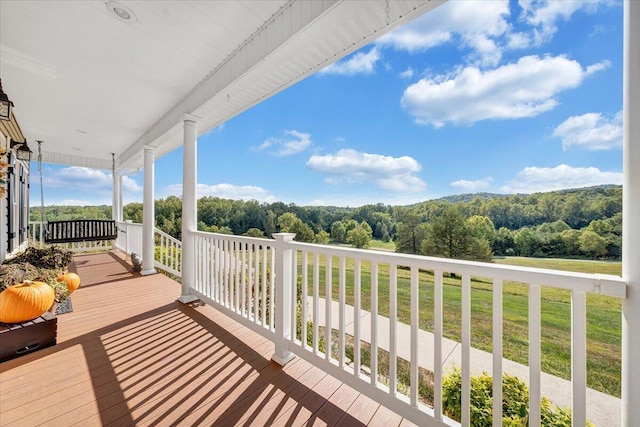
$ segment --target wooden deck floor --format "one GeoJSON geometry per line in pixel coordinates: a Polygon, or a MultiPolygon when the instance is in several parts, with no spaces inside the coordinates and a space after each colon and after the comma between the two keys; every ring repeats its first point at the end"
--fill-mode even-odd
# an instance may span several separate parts
{"type": "Polygon", "coordinates": [[[98,425],[121,426],[139,425],[160,426],[174,425],[259,426],[284,425],[405,426],[411,423],[298,358],[283,368],[270,361],[274,346],[265,339],[208,306],[196,307],[183,305],[175,301],[181,286],[163,275],[142,276],[129,272],[130,267],[119,252],[76,256],[70,270],[78,271],[83,284],[72,296],[73,312],[58,316],[58,345],[0,364],[0,426],[89,426],[98,425]]]}

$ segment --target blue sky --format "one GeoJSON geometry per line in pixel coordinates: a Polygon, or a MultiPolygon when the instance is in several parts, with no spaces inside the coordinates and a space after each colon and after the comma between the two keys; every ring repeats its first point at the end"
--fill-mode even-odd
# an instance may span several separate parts
{"type": "MultiPolygon", "coordinates": [[[[622,1],[453,0],[448,2],[198,138],[198,195],[308,205],[360,206],[369,203],[403,205],[454,194],[483,192],[504,193],[526,193],[622,182],[622,1]]],[[[45,204],[111,204],[111,172],[47,164],[43,165],[45,204]]],[[[181,196],[182,148],[156,160],[156,197],[181,196]]],[[[124,177],[124,202],[142,202],[143,174],[124,177]]],[[[32,207],[41,204],[35,166],[31,189],[32,207]]]]}

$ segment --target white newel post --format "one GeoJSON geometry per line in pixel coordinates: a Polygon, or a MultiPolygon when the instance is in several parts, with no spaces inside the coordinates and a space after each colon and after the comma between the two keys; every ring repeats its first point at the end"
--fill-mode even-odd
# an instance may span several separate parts
{"type": "Polygon", "coordinates": [[[624,41],[623,54],[624,60],[623,83],[623,234],[622,251],[622,277],[628,283],[627,298],[623,301],[622,324],[622,386],[621,390],[622,406],[622,426],[638,425],[640,418],[640,2],[635,1],[624,1],[624,41]]]}
{"type": "Polygon", "coordinates": [[[155,274],[155,248],[154,239],[155,217],[154,184],[154,169],[155,147],[144,146],[144,167],[143,212],[143,226],[142,267],[141,274],[146,275],[155,274]]]}
{"type": "Polygon", "coordinates": [[[197,231],[197,124],[200,118],[190,115],[185,115],[183,127],[183,183],[182,206],[182,262],[181,269],[182,287],[181,294],[177,301],[184,303],[188,303],[199,299],[191,294],[190,290],[195,284],[195,248],[193,232],[197,231]]]}
{"type": "Polygon", "coordinates": [[[287,340],[290,339],[291,328],[292,316],[292,308],[290,305],[293,285],[292,278],[292,258],[293,252],[288,243],[292,241],[295,236],[295,233],[275,233],[271,236],[275,239],[275,303],[275,351],[271,359],[282,366],[283,366],[293,359],[294,355],[289,351],[287,340]]]}

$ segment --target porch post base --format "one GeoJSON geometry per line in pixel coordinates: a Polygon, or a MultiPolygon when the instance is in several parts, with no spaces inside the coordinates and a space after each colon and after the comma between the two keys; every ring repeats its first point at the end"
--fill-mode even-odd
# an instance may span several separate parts
{"type": "Polygon", "coordinates": [[[155,274],[158,272],[154,269],[151,269],[147,270],[143,270],[139,273],[144,276],[146,275],[150,275],[155,274]]]}
{"type": "Polygon", "coordinates": [[[292,353],[290,352],[286,352],[288,353],[285,353],[284,357],[282,357],[274,353],[272,356],[271,360],[277,363],[282,366],[284,366],[294,358],[296,356],[292,353]]]}
{"type": "Polygon", "coordinates": [[[199,298],[193,295],[187,295],[182,295],[176,299],[178,300],[176,301],[183,303],[183,304],[187,304],[199,300],[199,298]]]}

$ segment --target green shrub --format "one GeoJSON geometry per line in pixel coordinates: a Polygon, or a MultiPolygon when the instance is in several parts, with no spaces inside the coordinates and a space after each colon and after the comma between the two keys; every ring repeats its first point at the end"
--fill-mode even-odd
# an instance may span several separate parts
{"type": "MultiPolygon", "coordinates": [[[[529,392],[527,385],[517,377],[507,374],[503,374],[502,383],[503,402],[502,407],[503,414],[502,426],[528,426],[528,414],[529,392]]],[[[478,427],[492,426],[492,377],[485,373],[479,376],[471,376],[471,390],[470,394],[471,406],[470,410],[471,426],[478,427]]],[[[461,421],[461,372],[460,368],[455,368],[443,378],[443,413],[454,420],[461,421]]],[[[552,427],[571,427],[571,410],[553,405],[547,398],[542,398],[541,405],[541,425],[552,427]]],[[[594,425],[588,422],[589,427],[594,425]]]]}

